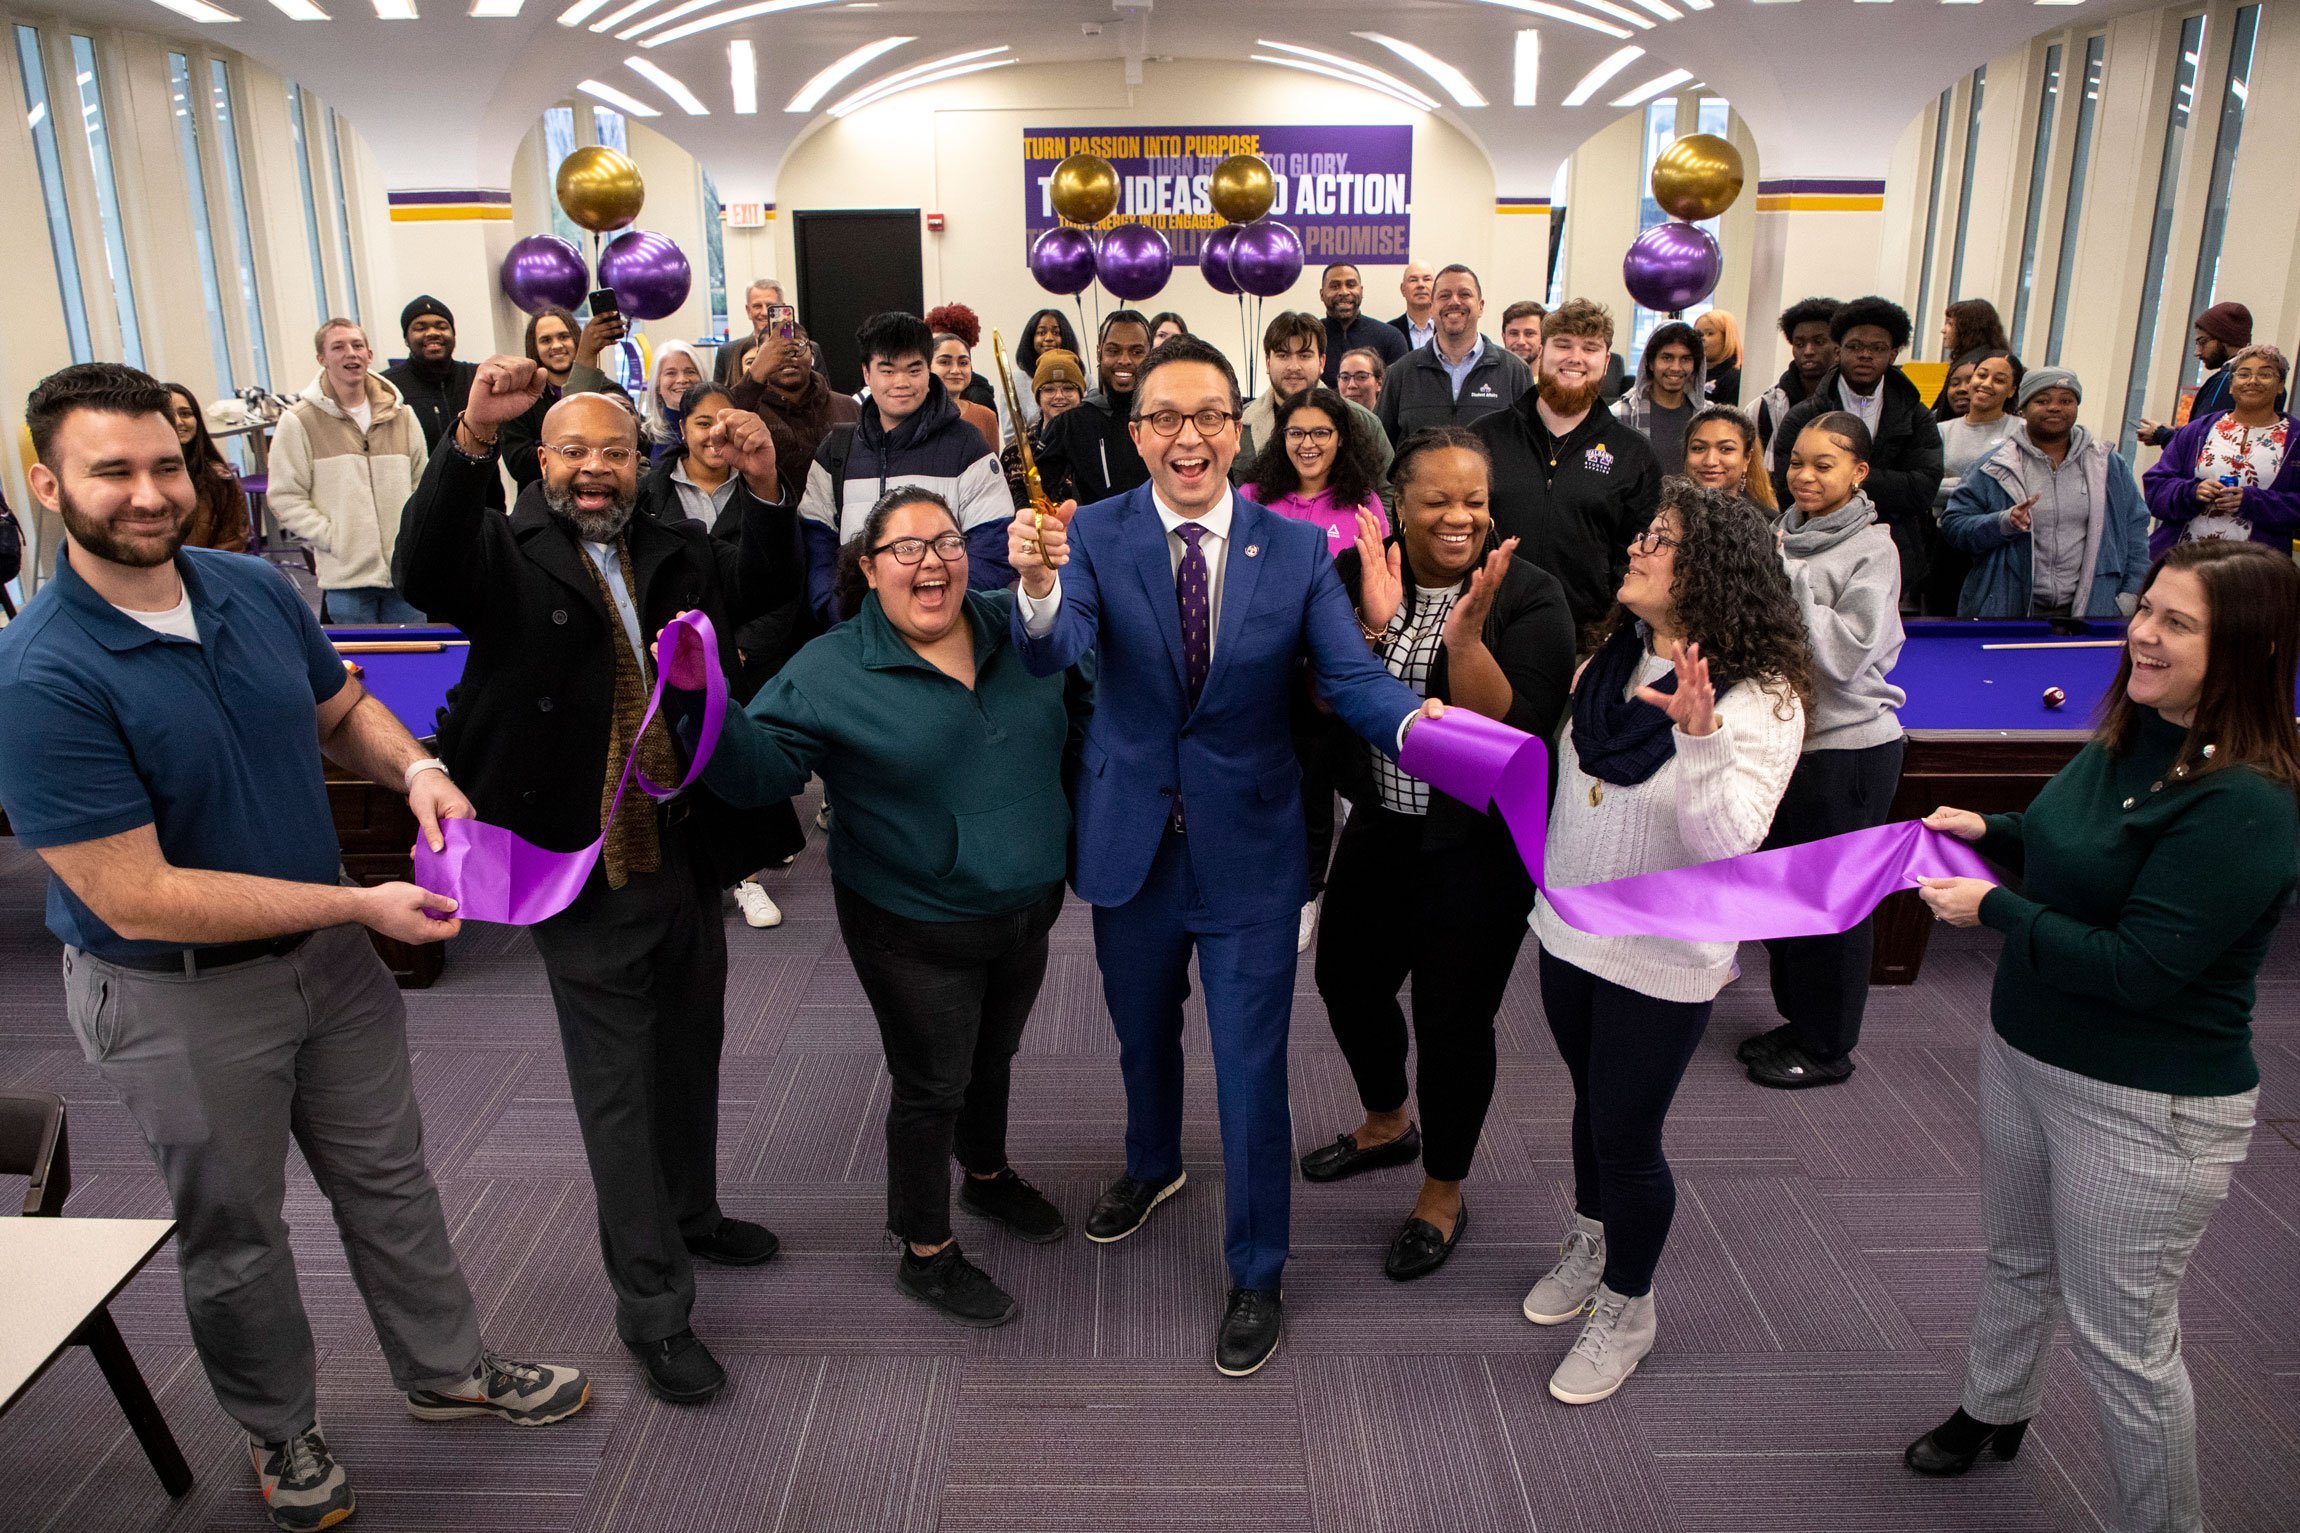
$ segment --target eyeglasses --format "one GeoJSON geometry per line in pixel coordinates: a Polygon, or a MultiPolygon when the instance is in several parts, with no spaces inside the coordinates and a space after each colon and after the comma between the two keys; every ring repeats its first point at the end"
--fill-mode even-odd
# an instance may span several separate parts
{"type": "Polygon", "coordinates": [[[635,463],[637,455],[634,449],[621,446],[594,448],[573,444],[546,444],[546,449],[571,466],[578,467],[595,458],[611,469],[620,469],[635,463]]]}
{"type": "Polygon", "coordinates": [[[1305,442],[1320,446],[1330,444],[1338,434],[1334,427],[1288,427],[1283,436],[1289,446],[1299,445],[1305,442]]]}
{"type": "Polygon", "coordinates": [[[1652,555],[1666,548],[1672,549],[1682,546],[1682,540],[1649,528],[1634,536],[1630,544],[1631,552],[1641,555],[1652,555]]]}
{"type": "Polygon", "coordinates": [[[966,541],[963,534],[954,531],[939,535],[931,540],[914,537],[896,538],[866,551],[869,555],[891,554],[898,563],[907,566],[919,565],[930,547],[938,558],[947,563],[962,559],[966,553],[966,541]]]}
{"type": "Polygon", "coordinates": [[[1201,436],[1211,437],[1239,418],[1231,412],[1211,408],[1186,415],[1179,411],[1163,410],[1137,417],[1138,421],[1160,437],[1171,438],[1177,436],[1185,419],[1193,422],[1201,436]]]}
{"type": "Polygon", "coordinates": [[[1889,343],[1865,342],[1840,342],[1839,350],[1841,354],[1858,357],[1876,358],[1889,357],[1897,348],[1889,343]]]}

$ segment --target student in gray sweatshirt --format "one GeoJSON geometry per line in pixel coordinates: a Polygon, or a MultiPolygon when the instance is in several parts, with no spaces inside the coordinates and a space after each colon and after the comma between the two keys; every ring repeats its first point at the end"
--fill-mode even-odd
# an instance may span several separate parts
{"type": "MultiPolygon", "coordinates": [[[[1904,742],[1897,711],[1906,694],[1887,680],[1905,641],[1900,616],[1900,563],[1892,537],[1861,486],[1869,470],[1872,437],[1863,422],[1848,412],[1831,412],[1810,421],[1790,448],[1787,480],[1792,499],[1776,524],[1793,592],[1806,619],[1814,660],[1815,694],[1806,700],[1806,729],[1800,762],[1775,815],[1765,848],[1795,845],[1881,824],[1886,819],[1901,771],[1904,742]]],[[[1744,1041],[1737,1052],[1754,1082],[1783,1090],[1830,1084],[1849,1078],[1865,1004],[1873,947],[1873,923],[1867,920],[1843,934],[1768,941],[1772,995],[1784,1023],[1744,1041]]]]}

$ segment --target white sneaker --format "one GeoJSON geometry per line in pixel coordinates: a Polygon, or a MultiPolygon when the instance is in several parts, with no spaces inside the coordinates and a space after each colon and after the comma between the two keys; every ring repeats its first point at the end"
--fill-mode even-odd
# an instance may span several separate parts
{"type": "Polygon", "coordinates": [[[832,818],[832,809],[830,804],[826,801],[821,804],[815,817],[815,824],[818,829],[826,832],[830,829],[832,818]]]}
{"type": "Polygon", "coordinates": [[[1319,918],[1319,902],[1314,899],[1301,908],[1298,932],[1297,953],[1308,952],[1314,940],[1319,918]]]}
{"type": "Polygon", "coordinates": [[[1602,1401],[1617,1391],[1653,1347],[1657,1331],[1653,1293],[1631,1298],[1600,1285],[1591,1301],[1582,1333],[1549,1382],[1550,1395],[1568,1405],[1583,1405],[1602,1401]]]}
{"type": "Polygon", "coordinates": [[[736,885],[733,892],[735,900],[749,926],[753,928],[770,928],[780,925],[783,919],[782,913],[763,888],[753,880],[745,879],[736,885]]]}
{"type": "Polygon", "coordinates": [[[1538,1325],[1556,1325],[1579,1316],[1600,1285],[1605,1262],[1604,1225],[1576,1214],[1561,1245],[1559,1262],[1531,1288],[1521,1307],[1526,1319],[1538,1325]]]}

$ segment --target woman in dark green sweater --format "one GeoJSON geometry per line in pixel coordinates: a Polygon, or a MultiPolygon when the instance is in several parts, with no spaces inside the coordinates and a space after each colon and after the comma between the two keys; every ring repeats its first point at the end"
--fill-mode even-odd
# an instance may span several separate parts
{"type": "Polygon", "coordinates": [[[2289,557],[2249,543],[2177,544],[2150,573],[2097,737],[2019,814],[1986,816],[1941,807],[1925,823],[1970,842],[2021,880],[2021,892],[1980,879],[1927,879],[1921,895],[1940,920],[1994,928],[2005,937],[1981,1059],[1982,1209],[1988,1257],[1961,1408],[1906,1452],[1909,1468],[1930,1475],[1963,1473],[1986,1448],[2010,1460],[2042,1398],[2057,1306],[2065,1309],[2111,1463],[2116,1533],[2201,1528],[2191,1389],[2179,1347],[2178,1283],[2250,1140],[2259,1079],[2249,1040],[2256,977],[2293,890],[2300,847],[2300,746],[2292,715],[2300,637],[2300,570],[2289,557]]]}
{"type": "MultiPolygon", "coordinates": [[[[827,847],[841,934],[878,1022],[893,1087],[887,1121],[889,1227],[904,1244],[896,1286],[962,1324],[993,1327],[1014,1318],[1016,1302],[963,1256],[950,1233],[951,1155],[967,1170],[961,1205],[1041,1244],[1066,1232],[1060,1211],[1006,1164],[1008,1068],[1045,974],[1049,931],[1060,909],[1071,818],[1059,775],[1067,727],[1062,677],[1031,677],[1010,643],[1010,592],[968,592],[966,544],[946,501],[913,485],[883,496],[841,558],[841,597],[851,619],[806,646],[739,712],[728,713],[704,781],[733,805],[771,804],[797,795],[817,772],[839,803],[827,847]]],[[[681,655],[671,685],[700,683],[681,655]]]]}

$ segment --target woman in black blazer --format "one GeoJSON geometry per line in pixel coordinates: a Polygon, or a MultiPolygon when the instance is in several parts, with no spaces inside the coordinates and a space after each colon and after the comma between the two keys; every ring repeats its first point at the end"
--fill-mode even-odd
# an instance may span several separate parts
{"type": "MultiPolygon", "coordinates": [[[[1400,1282],[1432,1273],[1451,1255],[1467,1224],[1462,1191],[1496,1081],[1494,1022],[1533,907],[1534,886],[1500,817],[1445,796],[1361,745],[1347,757],[1340,788],[1353,808],[1328,882],[1315,979],[1367,1113],[1361,1126],[1302,1158],[1304,1177],[1325,1182],[1423,1156],[1426,1176],[1414,1209],[1389,1246],[1383,1270],[1400,1282]],[[1411,978],[1422,1129],[1407,1116],[1407,1027],[1397,992],[1411,978]]],[[[1516,540],[1497,540],[1488,506],[1491,461],[1480,437],[1459,427],[1438,427],[1407,437],[1392,461],[1400,533],[1384,545],[1371,519],[1362,516],[1359,543],[1336,559],[1370,645],[1397,677],[1421,693],[1547,738],[1566,707],[1575,658],[1575,631],[1563,589],[1553,575],[1513,556],[1516,540]]]]}

